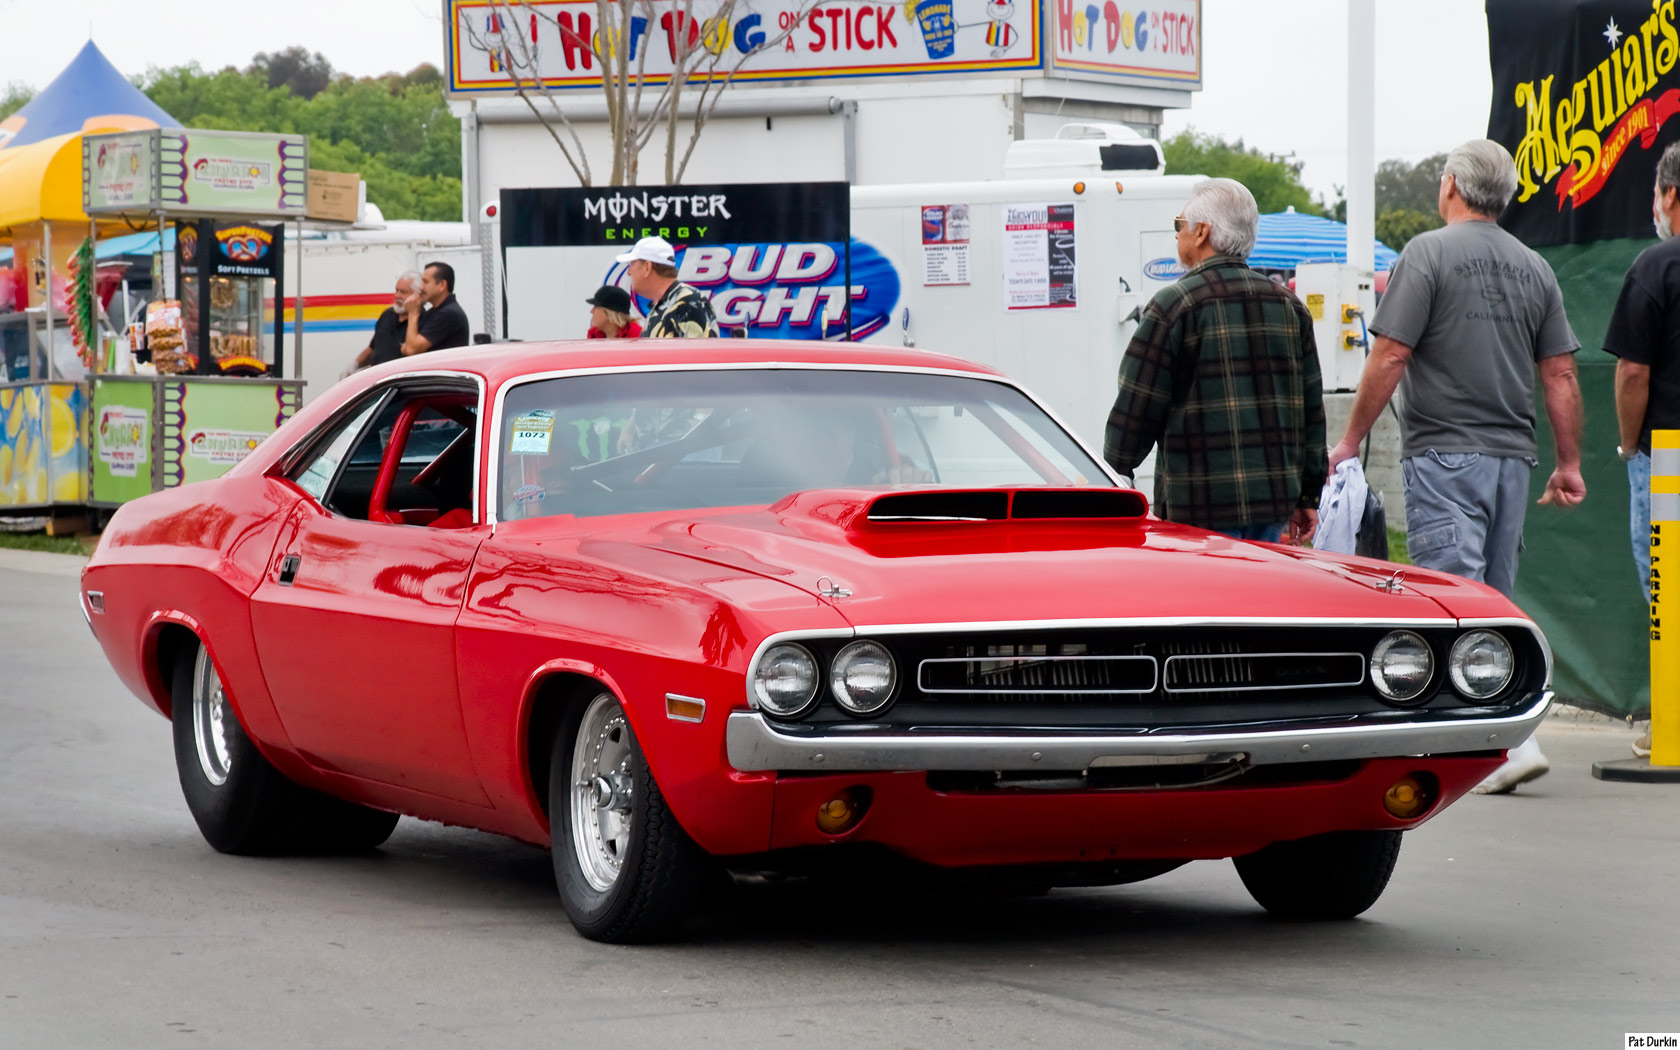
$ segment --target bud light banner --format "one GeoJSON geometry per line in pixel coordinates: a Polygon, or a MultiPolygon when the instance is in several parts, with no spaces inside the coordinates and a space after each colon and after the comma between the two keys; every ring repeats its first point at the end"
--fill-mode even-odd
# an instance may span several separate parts
{"type": "Polygon", "coordinates": [[[1518,191],[1500,223],[1526,243],[1537,246],[1652,235],[1651,198],[1657,160],[1665,146],[1680,139],[1680,33],[1676,26],[1676,0],[1486,0],[1494,91],[1487,136],[1505,145],[1516,159],[1518,191]]]}
{"type": "Polygon", "coordinates": [[[625,265],[616,261],[642,237],[662,236],[675,248],[678,279],[706,293],[725,333],[765,338],[860,339],[886,326],[902,286],[897,271],[875,247],[850,238],[850,189],[845,182],[828,183],[687,185],[664,187],[599,187],[502,190],[500,199],[508,334],[514,338],[551,340],[583,337],[589,309],[580,302],[606,283],[630,290],[638,313],[644,317],[649,304],[630,289],[625,265]]]}
{"type": "MultiPolygon", "coordinates": [[[[709,294],[720,326],[756,338],[861,340],[885,326],[901,292],[898,273],[882,254],[867,243],[852,239],[850,295],[847,291],[844,251],[828,242],[780,242],[690,246],[678,253],[679,279],[709,294]],[[849,303],[851,330],[847,331],[849,303]]],[[[615,263],[606,273],[604,283],[629,287],[623,276],[626,265],[615,263]]],[[[634,296],[638,311],[645,314],[649,303],[634,296]]]]}

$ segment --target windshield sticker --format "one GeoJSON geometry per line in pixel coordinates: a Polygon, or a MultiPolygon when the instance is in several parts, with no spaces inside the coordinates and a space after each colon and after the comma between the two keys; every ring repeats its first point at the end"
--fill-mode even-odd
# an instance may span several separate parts
{"type": "Polygon", "coordinates": [[[529,509],[546,499],[546,490],[542,487],[535,485],[524,485],[516,490],[512,497],[517,506],[529,509]]]}
{"type": "Polygon", "coordinates": [[[517,417],[513,422],[509,453],[519,455],[547,455],[550,449],[555,420],[554,412],[539,409],[517,417]]]}

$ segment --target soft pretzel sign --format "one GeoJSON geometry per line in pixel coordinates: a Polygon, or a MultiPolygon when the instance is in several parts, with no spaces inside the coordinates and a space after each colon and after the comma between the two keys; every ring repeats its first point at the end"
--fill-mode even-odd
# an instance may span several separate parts
{"type": "Polygon", "coordinates": [[[452,94],[508,93],[539,80],[549,89],[600,88],[602,59],[628,47],[630,75],[641,68],[648,83],[664,83],[674,71],[677,51],[687,48],[690,79],[723,78],[733,71],[735,81],[764,82],[907,75],[1013,73],[1044,68],[1040,7],[1030,0],[889,0],[882,2],[815,0],[694,0],[689,17],[678,3],[631,4],[629,24],[624,26],[617,3],[610,6],[615,19],[603,26],[596,0],[512,4],[481,0],[446,0],[446,48],[452,94]]]}

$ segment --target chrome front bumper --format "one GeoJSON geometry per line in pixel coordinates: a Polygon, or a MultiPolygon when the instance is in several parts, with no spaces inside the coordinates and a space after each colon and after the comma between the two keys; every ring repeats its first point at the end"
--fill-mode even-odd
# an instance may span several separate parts
{"type": "Polygon", "coordinates": [[[738,771],[869,772],[937,770],[1084,770],[1092,767],[1242,759],[1250,766],[1423,755],[1442,755],[1514,748],[1528,738],[1544,717],[1554,693],[1544,689],[1519,711],[1504,717],[1433,723],[1375,724],[1241,732],[1098,734],[1066,732],[914,730],[874,726],[832,726],[817,730],[778,726],[753,710],[730,714],[725,735],[729,764],[738,771]]]}

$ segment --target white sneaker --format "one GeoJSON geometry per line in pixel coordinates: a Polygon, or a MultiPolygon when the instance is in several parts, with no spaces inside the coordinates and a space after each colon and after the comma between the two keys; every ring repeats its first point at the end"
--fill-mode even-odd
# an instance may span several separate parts
{"type": "Polygon", "coordinates": [[[1511,792],[1519,785],[1541,777],[1549,771],[1549,762],[1541,751],[1535,738],[1530,737],[1526,742],[1509,752],[1506,762],[1490,774],[1471,791],[1477,794],[1499,794],[1511,792]]]}

